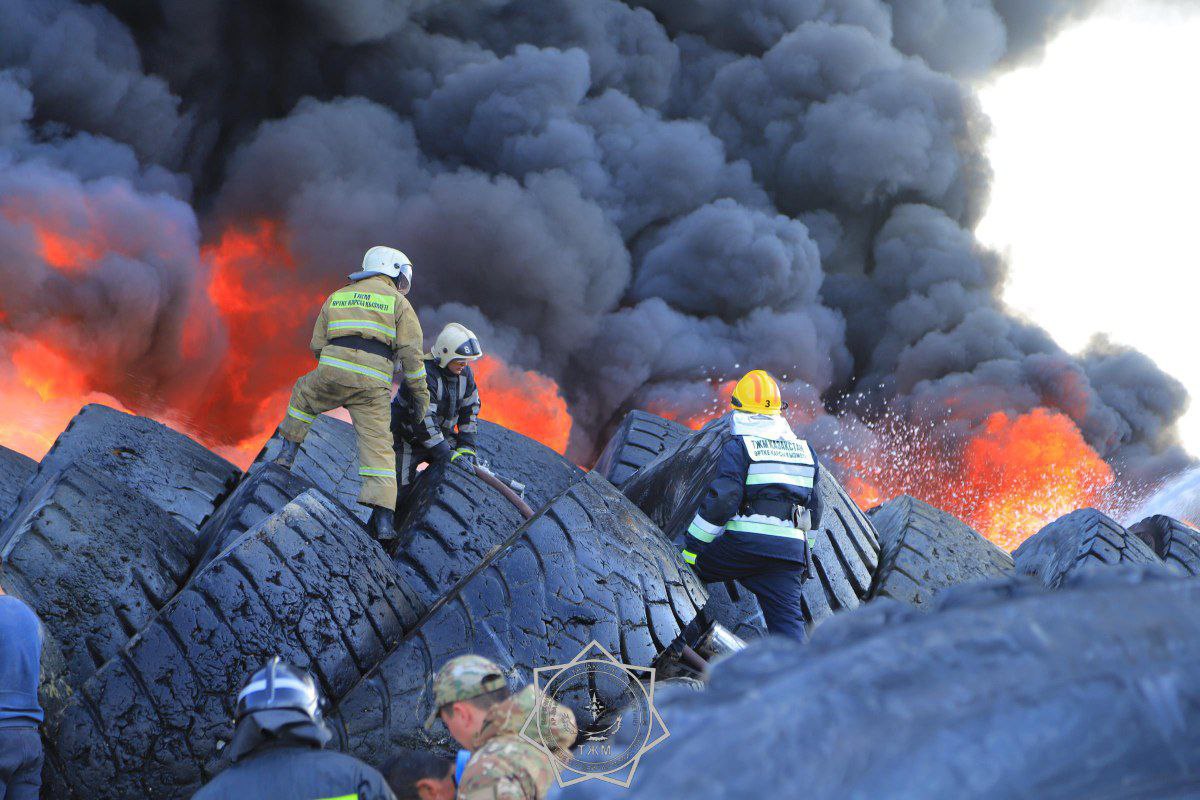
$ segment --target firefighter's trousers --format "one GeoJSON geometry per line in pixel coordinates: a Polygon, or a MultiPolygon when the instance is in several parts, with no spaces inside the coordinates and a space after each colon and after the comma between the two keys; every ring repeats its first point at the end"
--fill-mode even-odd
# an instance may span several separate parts
{"type": "Polygon", "coordinates": [[[696,559],[695,567],[701,580],[706,583],[735,580],[757,597],[770,634],[790,637],[803,642],[807,637],[801,606],[804,564],[789,560],[768,557],[746,552],[726,535],[719,537],[705,548],[696,559]]]}
{"type": "Polygon", "coordinates": [[[366,505],[394,509],[397,495],[396,465],[391,429],[390,384],[364,387],[345,386],[339,379],[343,370],[323,364],[296,381],[289,403],[288,413],[280,429],[281,436],[290,441],[303,442],[317,414],[339,407],[345,407],[350,414],[356,432],[359,460],[359,472],[362,482],[357,502],[366,505]]]}

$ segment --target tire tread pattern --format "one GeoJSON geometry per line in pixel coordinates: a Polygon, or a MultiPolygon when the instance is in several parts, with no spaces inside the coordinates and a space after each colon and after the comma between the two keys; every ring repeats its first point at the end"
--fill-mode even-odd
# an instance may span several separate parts
{"type": "Polygon", "coordinates": [[[1102,512],[1092,508],[1085,508],[1070,513],[1047,525],[1020,545],[1013,554],[1016,572],[1036,577],[1049,587],[1056,588],[1077,572],[1098,566],[1124,564],[1162,564],[1161,560],[1148,545],[1102,512]]]}
{"type": "Polygon", "coordinates": [[[472,651],[494,659],[508,675],[512,684],[529,682],[534,668],[569,662],[593,640],[624,663],[648,667],[661,650],[674,641],[706,601],[703,587],[651,523],[602,477],[590,472],[525,524],[481,562],[433,607],[417,628],[348,695],[330,717],[342,748],[378,765],[394,746],[447,746],[447,741],[432,738],[421,726],[431,704],[430,683],[437,668],[451,657],[472,651]]]}
{"type": "Polygon", "coordinates": [[[619,487],[638,470],[678,444],[693,432],[684,425],[643,410],[630,410],[607,442],[593,469],[619,487]]]}
{"type": "Polygon", "coordinates": [[[922,608],[928,608],[934,596],[947,587],[984,578],[1001,576],[1011,573],[1015,569],[1012,557],[952,515],[913,497],[905,495],[893,499],[871,511],[869,515],[880,538],[881,552],[879,564],[870,593],[870,598],[887,597],[922,608]]]}
{"type": "Polygon", "coordinates": [[[224,766],[219,751],[231,738],[235,696],[245,678],[274,654],[310,671],[331,703],[338,700],[390,651],[417,620],[408,592],[398,581],[383,552],[336,502],[312,489],[260,523],[192,578],[190,584],[166,605],[152,623],[88,681],[77,698],[46,724],[49,760],[78,798],[185,797],[224,766]]]}

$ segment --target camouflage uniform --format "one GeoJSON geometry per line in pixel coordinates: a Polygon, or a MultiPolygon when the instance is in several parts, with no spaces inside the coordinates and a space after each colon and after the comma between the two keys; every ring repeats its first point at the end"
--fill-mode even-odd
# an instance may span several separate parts
{"type": "MultiPolygon", "coordinates": [[[[472,755],[461,777],[457,796],[459,800],[540,800],[545,797],[554,779],[554,771],[545,753],[519,734],[534,711],[541,715],[537,725],[529,726],[528,735],[536,739],[538,730],[546,731],[552,740],[544,743],[566,760],[568,748],[576,741],[577,729],[573,713],[563,706],[547,698],[533,686],[527,686],[515,695],[488,710],[482,726],[472,743],[472,755]]],[[[449,703],[469,699],[507,686],[502,671],[495,664],[479,656],[463,656],[449,661],[439,671],[434,681],[434,708],[426,722],[426,727],[431,727],[440,708],[449,703]]]]}

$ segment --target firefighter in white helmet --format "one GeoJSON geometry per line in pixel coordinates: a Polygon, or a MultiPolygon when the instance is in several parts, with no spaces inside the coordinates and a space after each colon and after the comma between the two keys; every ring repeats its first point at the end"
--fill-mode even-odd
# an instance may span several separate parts
{"type": "Polygon", "coordinates": [[[422,350],[422,330],[416,314],[406,297],[412,281],[412,263],[400,250],[376,245],[365,253],[361,270],[348,276],[351,283],[328,296],[314,325],[310,348],[318,359],[318,367],[298,380],[293,390],[285,419],[279,430],[283,442],[274,462],[290,467],[317,414],[342,406],[350,412],[357,436],[361,487],[358,502],[372,508],[369,526],[373,535],[382,542],[393,539],[397,485],[389,407],[393,375],[398,365],[416,411],[423,417],[429,400],[422,350]]]}
{"type": "Polygon", "coordinates": [[[392,405],[392,430],[395,436],[396,467],[400,488],[400,506],[416,476],[418,465],[427,462],[454,462],[464,458],[466,463],[473,463],[476,457],[475,437],[481,404],[480,394],[469,363],[483,356],[479,340],[471,330],[458,323],[449,323],[440,332],[431,351],[425,358],[426,390],[430,399],[423,410],[414,392],[406,384],[397,392],[392,405]]]}

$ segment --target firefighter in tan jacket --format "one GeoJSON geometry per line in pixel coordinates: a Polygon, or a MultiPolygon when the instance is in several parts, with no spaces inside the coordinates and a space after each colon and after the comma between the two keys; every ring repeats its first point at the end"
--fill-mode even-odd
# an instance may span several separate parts
{"type": "Polygon", "coordinates": [[[422,355],[422,332],[417,315],[405,297],[411,284],[412,264],[401,251],[377,245],[366,252],[361,271],[349,276],[351,283],[331,295],[325,302],[316,321],[310,347],[319,360],[317,368],[296,381],[281,430],[282,448],[273,461],[289,468],[318,413],[345,406],[351,416],[357,436],[361,485],[358,502],[373,508],[369,524],[372,535],[383,542],[394,538],[394,511],[397,493],[396,467],[391,430],[390,392],[397,361],[423,415],[430,401],[422,355]]]}

